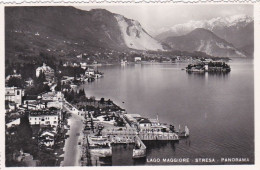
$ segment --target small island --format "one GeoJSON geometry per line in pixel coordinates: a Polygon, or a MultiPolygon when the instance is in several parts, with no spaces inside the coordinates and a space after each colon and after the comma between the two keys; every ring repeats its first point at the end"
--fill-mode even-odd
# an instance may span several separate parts
{"type": "Polygon", "coordinates": [[[194,64],[190,64],[186,67],[186,71],[189,72],[220,72],[227,73],[231,71],[231,69],[229,65],[224,62],[220,61],[212,61],[208,62],[204,61],[205,62],[201,62],[194,64]]]}

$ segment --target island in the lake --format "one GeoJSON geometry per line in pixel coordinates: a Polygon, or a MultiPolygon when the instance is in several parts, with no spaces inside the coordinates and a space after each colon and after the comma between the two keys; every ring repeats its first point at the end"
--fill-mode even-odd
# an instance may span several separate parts
{"type": "Polygon", "coordinates": [[[189,72],[220,72],[227,73],[231,71],[231,69],[229,65],[224,62],[220,61],[210,61],[206,60],[206,61],[199,62],[195,64],[190,64],[186,67],[186,71],[189,72]]]}

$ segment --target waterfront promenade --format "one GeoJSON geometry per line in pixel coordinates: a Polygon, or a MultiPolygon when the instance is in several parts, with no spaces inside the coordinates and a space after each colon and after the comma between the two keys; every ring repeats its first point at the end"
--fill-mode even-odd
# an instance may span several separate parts
{"type": "Polygon", "coordinates": [[[81,154],[80,147],[78,144],[79,140],[83,127],[83,122],[81,117],[75,114],[72,114],[68,121],[69,121],[70,130],[68,132],[69,137],[66,139],[65,143],[64,152],[65,150],[64,156],[64,160],[61,165],[62,166],[80,166],[80,158],[81,154]]]}

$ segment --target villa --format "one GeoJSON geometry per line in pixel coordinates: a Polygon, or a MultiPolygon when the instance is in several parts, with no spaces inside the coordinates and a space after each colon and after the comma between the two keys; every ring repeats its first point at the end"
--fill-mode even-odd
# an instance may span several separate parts
{"type": "Polygon", "coordinates": [[[49,125],[53,127],[57,127],[59,122],[59,113],[56,111],[31,111],[29,114],[29,121],[31,125],[49,125]]]}
{"type": "Polygon", "coordinates": [[[36,71],[36,77],[39,77],[40,75],[40,73],[44,73],[47,81],[50,82],[53,80],[54,76],[54,69],[53,69],[45,64],[44,62],[43,65],[43,66],[37,68],[36,71]]]}

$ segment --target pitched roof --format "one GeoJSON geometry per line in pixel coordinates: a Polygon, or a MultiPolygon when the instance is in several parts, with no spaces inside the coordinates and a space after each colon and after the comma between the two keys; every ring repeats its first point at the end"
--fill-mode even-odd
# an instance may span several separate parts
{"type": "Polygon", "coordinates": [[[151,121],[149,119],[145,118],[140,118],[139,121],[140,124],[147,123],[151,123],[151,121]]]}

